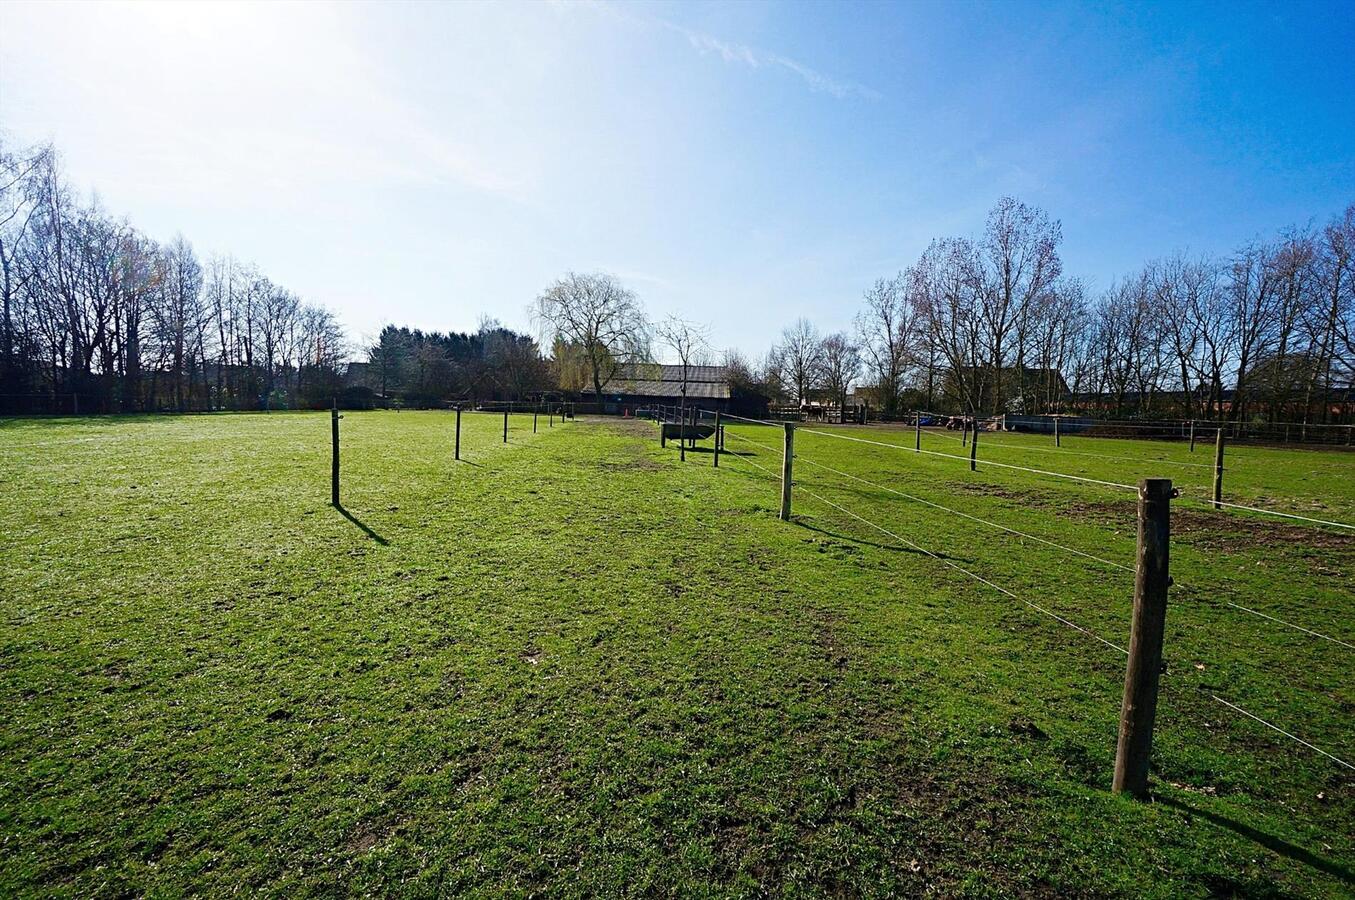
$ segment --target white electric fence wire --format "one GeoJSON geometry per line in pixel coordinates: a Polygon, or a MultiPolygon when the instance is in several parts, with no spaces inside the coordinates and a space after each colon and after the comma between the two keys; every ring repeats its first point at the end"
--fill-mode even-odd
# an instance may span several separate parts
{"type": "Polygon", "coordinates": [[[993,440],[987,440],[986,446],[1021,451],[1068,454],[1100,459],[1134,462],[1146,465],[1169,465],[1214,470],[1213,464],[1159,459],[1146,459],[1117,455],[1096,453],[1066,449],[1023,445],[993,440]]]}
{"type": "Polygon", "coordinates": [[[1216,695],[1211,693],[1210,697],[1219,703],[1249,718],[1254,720],[1280,734],[1334,761],[1348,769],[1355,771],[1355,766],[1348,762],[1310,743],[1258,716],[1216,695]]]}
{"type": "MultiPolygon", "coordinates": [[[[908,545],[919,551],[1032,608],[1128,656],[1128,650],[1105,639],[1085,628],[1039,605],[1020,597],[1009,590],[970,571],[961,566],[922,547],[914,542],[895,533],[808,489],[802,484],[799,488],[812,498],[832,507],[898,541],[908,545]]],[[[1349,769],[1355,770],[1355,766],[1235,704],[1211,693],[1210,697],[1221,704],[1326,757],[1349,769]]],[[[893,490],[846,473],[837,471],[803,457],[795,457],[803,461],[885,490],[893,490]]],[[[1255,614],[1346,646],[1352,645],[1260,613],[1255,614]]],[[[775,454],[775,448],[743,437],[733,432],[726,433],[775,454]]],[[[774,477],[778,474],[744,457],[737,457],[774,477]]],[[[1129,568],[1108,561],[1098,560],[1119,568],[1129,568]]],[[[1227,604],[1251,612],[1257,612],[1235,604],[1227,604]]],[[[902,492],[892,491],[905,496],[902,492]]]]}
{"type": "MultiPolygon", "coordinates": [[[[987,520],[945,506],[831,467],[797,454],[796,459],[805,463],[870,486],[962,517],[1013,534],[1080,556],[1113,568],[1131,572],[1135,571],[1134,567],[1109,560],[1069,547],[987,520]]],[[[1353,649],[1355,645],[1313,630],[1229,601],[1223,601],[1226,605],[1325,640],[1353,649]]]]}
{"type": "MultiPolygon", "coordinates": [[[[1320,519],[1263,508],[1223,501],[1218,501],[1218,505],[1229,508],[1245,510],[1275,516],[1309,522],[1322,525],[1351,530],[1355,530],[1355,525],[1334,521],[1320,519]]],[[[1184,499],[1190,499],[1203,504],[1211,504],[1215,502],[1210,498],[1182,495],[1184,499]]]]}
{"type": "MultiPolygon", "coordinates": [[[[1007,532],[1039,542],[1120,570],[1134,572],[1134,567],[1109,560],[980,518],[834,468],[797,454],[796,458],[808,464],[893,494],[898,495],[1007,532]]],[[[1233,602],[1224,600],[1226,605],[1290,628],[1354,650],[1355,645],[1314,630],[1233,602]]],[[[775,454],[776,449],[735,434],[736,438],[753,444],[775,454]]]]}
{"type": "MultiPolygon", "coordinates": [[[[919,453],[964,461],[970,461],[968,457],[928,450],[917,450],[899,444],[877,441],[846,435],[806,428],[796,428],[799,432],[873,445],[906,452],[919,453]]],[[[1028,472],[1136,492],[1137,488],[1131,485],[1074,475],[986,460],[981,460],[983,465],[1028,472]]]]}
{"type": "Polygon", "coordinates": [[[817,462],[806,457],[796,455],[796,459],[829,472],[943,511],[1028,539],[1041,543],[1113,568],[1133,573],[1134,567],[1109,560],[988,520],[940,504],[860,477],[817,462]]]}
{"type": "MultiPolygon", "coordinates": [[[[799,432],[873,445],[901,451],[919,453],[964,461],[968,461],[968,457],[928,450],[916,450],[901,444],[878,441],[802,427],[797,427],[799,432]]],[[[1134,486],[1115,482],[986,460],[981,460],[983,465],[1017,470],[1127,490],[1138,491],[1134,486]]],[[[1220,506],[1254,512],[1355,531],[1355,525],[1241,504],[1220,501],[1220,506]]],[[[1185,498],[1212,504],[1212,500],[1184,495],[1185,498]]],[[[746,420],[760,424],[773,425],[778,424],[761,420],[746,420]]]]}
{"type": "Polygon", "coordinates": [[[1355,650],[1355,645],[1339,639],[1267,614],[1251,608],[1225,600],[1224,603],[1229,606],[1308,634],[1350,649],[1355,650]]]}
{"type": "Polygon", "coordinates": [[[1016,594],[1010,590],[973,572],[958,564],[923,547],[915,542],[892,531],[816,493],[801,485],[800,489],[809,496],[912,548],[1037,611],[1127,656],[1128,650],[1047,609],[1016,594]]]}

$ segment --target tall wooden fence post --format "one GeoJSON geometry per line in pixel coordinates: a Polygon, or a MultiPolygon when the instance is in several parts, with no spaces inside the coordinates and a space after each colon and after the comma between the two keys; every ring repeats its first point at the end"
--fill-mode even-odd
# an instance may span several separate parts
{"type": "Polygon", "coordinates": [[[679,439],[680,461],[685,461],[685,455],[687,444],[688,425],[687,424],[688,413],[685,404],[685,395],[680,404],[677,412],[677,416],[679,423],[679,439]]]}
{"type": "Polygon", "coordinates": [[[504,411],[503,422],[503,435],[502,442],[506,444],[508,441],[509,409],[505,407],[504,411]]]}
{"type": "Polygon", "coordinates": [[[1054,436],[1056,447],[1061,446],[1060,433],[1060,422],[1058,417],[1054,417],[1054,436]]]}
{"type": "Polygon", "coordinates": [[[970,467],[971,471],[976,471],[976,460],[978,437],[979,430],[977,418],[974,423],[973,433],[970,438],[970,467]]]}
{"type": "Polygon", "coordinates": [[[791,513],[792,470],[794,425],[790,423],[784,423],[781,503],[779,516],[782,521],[789,521],[791,513]]]}
{"type": "Polygon", "coordinates": [[[331,414],[332,451],[331,494],[331,504],[336,507],[340,507],[340,460],[339,413],[337,403],[337,397],[333,402],[331,414]]]}
{"type": "Polygon", "coordinates": [[[1225,429],[1221,427],[1217,430],[1213,479],[1213,509],[1221,509],[1222,488],[1224,467],[1225,429]]]}
{"type": "Polygon", "coordinates": [[[920,411],[915,411],[915,452],[920,452],[921,426],[921,415],[920,411]]]}
{"type": "Polygon", "coordinates": [[[1195,450],[1195,422],[1192,418],[1190,422],[1189,432],[1190,450],[1192,454],[1195,450]]]}
{"type": "Polygon", "coordinates": [[[462,409],[460,405],[456,405],[456,412],[455,439],[454,459],[459,461],[460,457],[461,431],[461,419],[462,409]]]}
{"type": "Polygon", "coordinates": [[[1147,795],[1152,738],[1162,666],[1162,651],[1169,576],[1170,504],[1173,493],[1171,479],[1142,479],[1139,484],[1137,559],[1131,633],[1112,790],[1141,798],[1147,795]]]}
{"type": "Polygon", "coordinates": [[[714,442],[713,461],[713,467],[719,468],[719,457],[721,449],[722,428],[721,421],[721,412],[717,409],[714,414],[714,427],[715,429],[713,437],[714,442]]]}

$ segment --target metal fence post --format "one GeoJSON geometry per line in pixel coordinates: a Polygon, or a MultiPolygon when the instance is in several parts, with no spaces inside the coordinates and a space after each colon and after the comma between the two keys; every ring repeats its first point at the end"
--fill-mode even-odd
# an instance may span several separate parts
{"type": "Polygon", "coordinates": [[[503,427],[503,443],[508,443],[509,408],[504,408],[503,427]]]}
{"type": "Polygon", "coordinates": [[[920,411],[915,411],[915,452],[920,452],[921,426],[921,415],[920,411]]]}
{"type": "Polygon", "coordinates": [[[460,457],[461,431],[461,421],[462,407],[458,404],[456,408],[455,442],[454,459],[459,461],[460,457]]]}
{"type": "Polygon", "coordinates": [[[1150,755],[1162,664],[1162,652],[1169,574],[1170,501],[1174,493],[1170,479],[1144,479],[1139,482],[1138,537],[1132,625],[1112,790],[1142,798],[1147,795],[1150,755]]]}
{"type": "Polygon", "coordinates": [[[721,412],[717,409],[714,415],[714,433],[713,438],[714,442],[713,461],[713,467],[719,468],[719,457],[721,449],[722,426],[721,423],[721,412]]]}
{"type": "Polygon", "coordinates": [[[1221,509],[1222,486],[1224,467],[1224,455],[1225,441],[1224,428],[1220,427],[1217,432],[1214,466],[1213,483],[1213,509],[1221,509]]]}
{"type": "Polygon", "coordinates": [[[794,425],[788,422],[784,424],[781,504],[779,516],[782,521],[789,521],[791,513],[792,470],[794,425]]]}
{"type": "Polygon", "coordinates": [[[970,438],[970,467],[971,471],[976,471],[976,460],[978,437],[979,430],[977,418],[974,423],[973,432],[970,438]]]}
{"type": "Polygon", "coordinates": [[[1189,434],[1190,446],[1190,451],[1192,454],[1195,450],[1195,422],[1192,418],[1190,422],[1189,434]]]}
{"type": "Polygon", "coordinates": [[[331,491],[331,504],[336,507],[340,507],[340,458],[339,417],[337,398],[334,398],[331,412],[332,452],[331,491]]]}
{"type": "Polygon", "coordinates": [[[1056,446],[1057,447],[1061,446],[1060,421],[1056,415],[1053,422],[1054,428],[1054,438],[1056,446]]]}
{"type": "Polygon", "coordinates": [[[537,429],[538,409],[533,409],[533,434],[537,433],[537,429]]]}

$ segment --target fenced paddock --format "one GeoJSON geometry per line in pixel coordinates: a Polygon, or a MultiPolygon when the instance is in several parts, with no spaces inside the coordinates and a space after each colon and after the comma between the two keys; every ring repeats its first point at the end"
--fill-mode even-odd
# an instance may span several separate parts
{"type": "MultiPolygon", "coordinates": [[[[1209,481],[1159,464],[1209,460],[1132,441],[1098,457],[1030,452],[1009,435],[980,434],[977,472],[952,434],[924,433],[922,455],[908,430],[836,428],[797,430],[793,520],[778,521],[780,428],[730,421],[718,470],[709,446],[660,448],[653,423],[582,421],[548,427],[496,412],[463,413],[463,461],[453,460],[453,412],[346,412],[341,422],[343,510],[330,507],[328,413],[0,423],[0,595],[5,617],[0,722],[6,852],[0,860],[0,893],[306,892],[713,893],[766,890],[895,894],[1348,895],[1354,880],[1352,773],[1333,760],[1352,760],[1353,542],[1345,530],[1183,499],[1173,503],[1172,587],[1154,754],[1154,803],[1133,803],[1109,793],[1124,663],[1133,581],[1134,497],[1113,485],[1168,474],[1189,494],[1209,481]]],[[[1227,499],[1352,522],[1351,456],[1243,447],[1229,461],[1227,499]]]]}

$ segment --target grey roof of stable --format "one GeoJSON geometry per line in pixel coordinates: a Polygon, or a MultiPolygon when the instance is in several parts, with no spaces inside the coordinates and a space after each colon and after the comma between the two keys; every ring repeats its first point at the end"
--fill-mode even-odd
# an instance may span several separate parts
{"type": "MultiPolygon", "coordinates": [[[[650,364],[631,364],[621,368],[617,375],[603,386],[603,393],[652,397],[668,397],[677,398],[682,396],[682,367],[678,365],[650,364]]],[[[730,395],[726,366],[689,366],[687,370],[687,397],[694,399],[728,399],[730,395]]]]}

